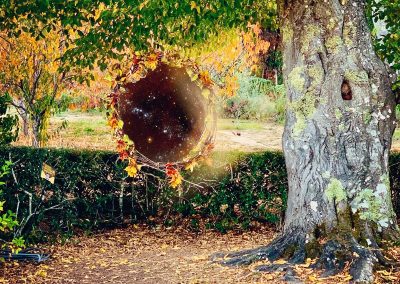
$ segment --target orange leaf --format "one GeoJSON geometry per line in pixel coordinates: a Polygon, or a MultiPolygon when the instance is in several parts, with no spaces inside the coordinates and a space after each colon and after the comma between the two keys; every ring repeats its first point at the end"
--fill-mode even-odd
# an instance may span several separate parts
{"type": "Polygon", "coordinates": [[[126,150],[127,146],[126,142],[125,142],[122,140],[118,140],[117,143],[117,151],[120,153],[126,150]]]}

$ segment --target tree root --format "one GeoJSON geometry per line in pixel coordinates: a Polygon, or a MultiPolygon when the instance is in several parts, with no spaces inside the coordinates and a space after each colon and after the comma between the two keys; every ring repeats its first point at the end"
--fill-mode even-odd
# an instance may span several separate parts
{"type": "MultiPolygon", "coordinates": [[[[359,244],[355,238],[350,237],[347,239],[332,239],[325,243],[320,250],[318,260],[310,267],[314,269],[323,270],[322,277],[328,277],[341,273],[350,264],[349,274],[353,277],[353,283],[373,283],[374,276],[373,272],[378,264],[388,267],[393,265],[394,263],[387,259],[385,257],[380,249],[374,247],[375,243],[370,247],[365,247],[359,244]]],[[[277,238],[268,245],[259,248],[229,253],[219,253],[212,256],[211,260],[225,266],[235,267],[244,265],[248,265],[254,262],[262,260],[267,260],[271,262],[283,257],[287,258],[287,263],[279,264],[269,264],[258,266],[254,270],[260,272],[285,272],[284,281],[299,283],[300,280],[296,277],[294,270],[292,269],[294,265],[304,263],[307,256],[307,252],[305,246],[304,237],[298,234],[286,234],[277,238]]]]}
{"type": "MultiPolygon", "coordinates": [[[[221,264],[227,266],[237,266],[248,265],[256,261],[265,260],[274,261],[278,259],[287,251],[289,247],[293,246],[297,246],[300,241],[300,239],[297,234],[284,235],[277,238],[268,245],[259,248],[229,253],[217,253],[210,257],[213,262],[217,261],[221,264]],[[223,260],[217,260],[223,258],[223,260]]],[[[303,253],[298,252],[298,254],[296,249],[295,257],[294,261],[304,261],[302,258],[303,253]]]]}
{"type": "Polygon", "coordinates": [[[372,250],[363,247],[357,244],[352,247],[352,250],[358,255],[350,267],[350,275],[352,276],[355,283],[372,283],[374,278],[373,271],[375,266],[378,261],[378,259],[374,254],[372,250]]]}
{"type": "Polygon", "coordinates": [[[337,258],[337,253],[344,250],[344,246],[339,242],[335,240],[330,240],[323,246],[321,254],[317,262],[310,267],[317,269],[324,270],[322,277],[326,277],[338,274],[343,270],[345,266],[345,261],[349,259],[337,258]]]}

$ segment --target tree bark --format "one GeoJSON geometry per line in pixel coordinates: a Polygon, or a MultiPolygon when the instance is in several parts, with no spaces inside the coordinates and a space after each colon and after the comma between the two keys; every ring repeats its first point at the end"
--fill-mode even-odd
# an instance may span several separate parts
{"type": "Polygon", "coordinates": [[[26,138],[29,134],[29,121],[27,116],[21,115],[21,116],[23,123],[23,134],[26,138]]]}
{"type": "MultiPolygon", "coordinates": [[[[344,267],[346,262],[353,263],[350,271],[355,282],[370,284],[373,280],[373,268],[377,263],[388,264],[379,248],[381,241],[398,237],[398,229],[391,201],[388,164],[392,135],[396,126],[395,115],[395,98],[392,92],[388,71],[383,63],[375,54],[365,16],[365,0],[329,0],[325,1],[287,0],[279,2],[279,6],[283,39],[283,72],[287,93],[287,106],[286,121],[283,139],[283,146],[288,175],[289,189],[283,234],[266,247],[230,254],[223,263],[229,265],[247,264],[258,259],[274,260],[284,255],[293,263],[302,262],[307,257],[320,257],[315,268],[324,268],[327,275],[334,274],[344,267]]],[[[271,266],[261,266],[258,270],[270,272],[271,266]]]]}
{"type": "Polygon", "coordinates": [[[38,117],[32,119],[32,147],[37,148],[41,147],[42,140],[40,136],[40,133],[41,119],[38,117]]]}
{"type": "Polygon", "coordinates": [[[326,232],[337,231],[338,225],[344,226],[348,229],[355,229],[361,238],[368,239],[364,231],[368,228],[371,232],[383,234],[397,230],[395,214],[392,207],[388,172],[388,160],[392,137],[396,125],[395,118],[395,100],[385,65],[377,56],[374,51],[364,13],[364,1],[353,0],[340,2],[336,0],[311,2],[299,0],[288,5],[283,16],[284,72],[288,102],[283,142],[284,154],[288,172],[289,192],[284,231],[300,231],[312,238],[312,232],[317,228],[323,228],[326,232]]]}

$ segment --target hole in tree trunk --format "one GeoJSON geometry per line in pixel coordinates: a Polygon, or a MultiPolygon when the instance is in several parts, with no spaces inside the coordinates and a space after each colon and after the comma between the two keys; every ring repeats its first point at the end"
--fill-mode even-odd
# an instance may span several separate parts
{"type": "Polygon", "coordinates": [[[341,91],[342,99],[345,100],[352,100],[352,91],[349,82],[346,80],[344,80],[341,86],[341,91]]]}

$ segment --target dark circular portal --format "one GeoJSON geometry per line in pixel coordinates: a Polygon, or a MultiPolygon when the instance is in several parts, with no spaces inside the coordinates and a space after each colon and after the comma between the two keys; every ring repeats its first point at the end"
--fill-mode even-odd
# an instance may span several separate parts
{"type": "Polygon", "coordinates": [[[119,98],[119,108],[120,118],[124,122],[123,131],[135,144],[135,149],[148,158],[156,162],[172,162],[181,161],[198,144],[204,130],[207,107],[207,103],[199,86],[191,80],[185,68],[172,67],[161,63],[154,71],[149,71],[146,77],[135,83],[128,83],[124,86],[125,90],[119,98]]]}

